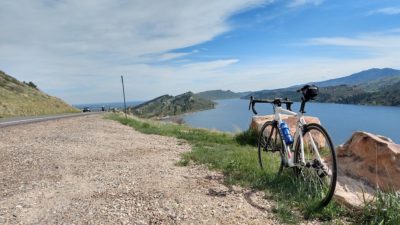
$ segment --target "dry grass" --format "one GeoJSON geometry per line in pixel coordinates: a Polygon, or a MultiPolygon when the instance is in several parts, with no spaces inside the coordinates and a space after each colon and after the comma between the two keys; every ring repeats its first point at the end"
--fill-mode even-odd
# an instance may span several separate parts
{"type": "Polygon", "coordinates": [[[1,71],[0,72],[0,118],[3,117],[24,116],[41,115],[56,114],[74,112],[78,112],[78,110],[72,107],[60,99],[50,96],[38,90],[23,83],[8,75],[1,71]]]}

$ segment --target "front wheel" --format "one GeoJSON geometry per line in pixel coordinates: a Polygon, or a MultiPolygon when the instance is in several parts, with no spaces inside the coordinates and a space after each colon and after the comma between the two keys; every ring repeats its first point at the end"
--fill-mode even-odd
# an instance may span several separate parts
{"type": "Polygon", "coordinates": [[[329,203],[333,196],[336,187],[337,171],[337,162],[336,153],[330,137],[325,129],[320,124],[309,124],[304,126],[303,131],[303,135],[304,157],[301,153],[301,143],[299,139],[296,144],[294,160],[297,167],[294,169],[295,173],[301,177],[303,181],[300,187],[305,195],[304,197],[310,202],[318,207],[324,207],[329,203]]]}
{"type": "Polygon", "coordinates": [[[259,164],[261,168],[265,170],[272,175],[279,175],[283,168],[283,149],[284,147],[281,135],[279,131],[277,126],[277,122],[273,121],[267,121],[263,126],[259,134],[258,145],[258,154],[259,164]]]}

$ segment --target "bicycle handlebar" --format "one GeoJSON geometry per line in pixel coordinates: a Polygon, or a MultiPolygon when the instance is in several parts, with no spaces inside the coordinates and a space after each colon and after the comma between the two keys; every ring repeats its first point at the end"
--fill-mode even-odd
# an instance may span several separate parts
{"type": "Polygon", "coordinates": [[[289,101],[286,97],[285,100],[281,100],[280,98],[277,98],[273,100],[263,99],[254,99],[253,96],[250,96],[249,109],[250,110],[251,108],[253,112],[256,116],[258,114],[254,107],[256,103],[268,103],[276,105],[281,106],[281,104],[286,104],[286,108],[291,111],[292,111],[291,106],[294,103],[291,101],[289,101]]]}

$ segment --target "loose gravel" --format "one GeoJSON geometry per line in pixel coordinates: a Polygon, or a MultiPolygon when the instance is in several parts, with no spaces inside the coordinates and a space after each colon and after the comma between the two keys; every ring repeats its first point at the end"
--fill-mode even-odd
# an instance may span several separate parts
{"type": "Polygon", "coordinates": [[[272,212],[273,204],[260,192],[255,192],[240,187],[223,185],[223,174],[209,170],[203,166],[191,165],[184,167],[176,166],[180,154],[190,150],[190,146],[181,140],[155,135],[145,135],[114,121],[103,119],[101,115],[91,115],[89,116],[72,118],[4,128],[0,128],[0,224],[279,224],[272,212]]]}

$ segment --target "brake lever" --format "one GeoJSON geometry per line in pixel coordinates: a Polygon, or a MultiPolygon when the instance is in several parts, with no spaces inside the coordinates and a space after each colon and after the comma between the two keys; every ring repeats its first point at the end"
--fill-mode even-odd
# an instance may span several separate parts
{"type": "MultiPolygon", "coordinates": [[[[287,102],[285,103],[286,105],[287,110],[292,111],[291,107],[292,103],[290,102],[291,103],[287,102]]],[[[289,101],[289,100],[286,96],[285,101],[289,101]]]]}
{"type": "Polygon", "coordinates": [[[252,102],[253,104],[253,98],[254,100],[253,96],[250,96],[250,100],[248,110],[252,109],[251,108],[252,102]]]}
{"type": "Polygon", "coordinates": [[[286,106],[287,110],[292,111],[291,106],[293,104],[289,103],[286,103],[286,106]]]}
{"type": "Polygon", "coordinates": [[[255,115],[257,115],[258,114],[254,107],[255,106],[255,102],[252,102],[252,110],[255,115]]]}
{"type": "Polygon", "coordinates": [[[249,109],[250,110],[251,109],[256,116],[258,114],[254,107],[255,106],[255,102],[252,100],[254,100],[253,96],[250,96],[249,109]]]}

